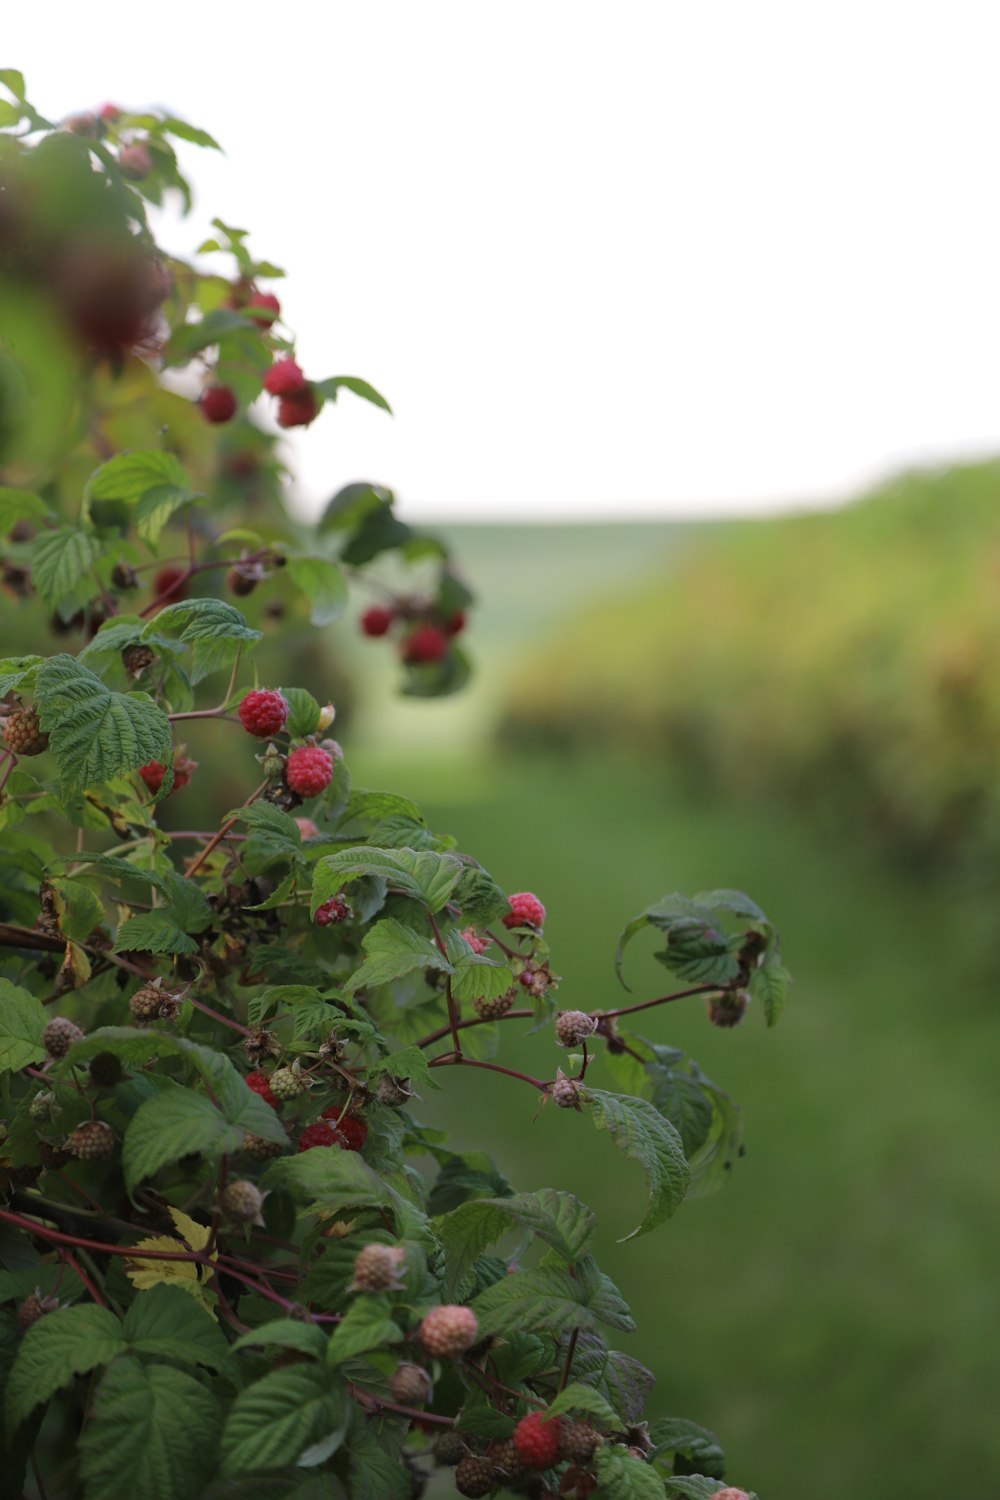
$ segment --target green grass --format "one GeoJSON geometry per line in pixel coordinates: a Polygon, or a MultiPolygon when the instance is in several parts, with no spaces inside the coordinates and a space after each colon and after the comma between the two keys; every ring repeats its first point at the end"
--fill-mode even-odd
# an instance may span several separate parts
{"type": "MultiPolygon", "coordinates": [[[[537,1107],[534,1094],[500,1078],[449,1072],[445,1093],[424,1100],[421,1117],[448,1124],[462,1146],[491,1144],[498,1161],[519,1188],[555,1183],[590,1201],[600,1214],[599,1260],[632,1304],[640,1328],[624,1345],[658,1374],[650,1411],[693,1416],[718,1430],[729,1452],[731,1477],[771,1500],[841,1500],[844,1495],[933,1500],[944,1494],[991,1495],[1000,1469],[997,1245],[1000,1241],[1000,1203],[995,1192],[996,1003],[986,964],[986,913],[935,888],[892,881],[856,841],[832,842],[797,815],[770,808],[692,803],[651,763],[454,760],[436,767],[353,755],[356,781],[390,786],[417,797],[438,829],[454,832],[509,889],[533,888],[546,900],[562,1004],[587,1009],[624,1003],[610,961],[621,923],[664,892],[725,884],[747,887],[779,923],[797,984],[782,1024],[769,1034],[756,1013],[732,1033],[711,1028],[698,1001],[644,1016],[645,1034],[686,1047],[746,1109],[748,1152],[723,1194],[684,1205],[675,1220],[636,1242],[615,1242],[639,1221],[644,1200],[642,1179],[581,1116],[537,1107]]],[[[511,1024],[504,1049],[530,1069],[551,1077],[556,1053],[549,1037],[523,1038],[511,1024]]],[[[628,972],[638,999],[661,993],[668,978],[637,940],[628,972]]]]}

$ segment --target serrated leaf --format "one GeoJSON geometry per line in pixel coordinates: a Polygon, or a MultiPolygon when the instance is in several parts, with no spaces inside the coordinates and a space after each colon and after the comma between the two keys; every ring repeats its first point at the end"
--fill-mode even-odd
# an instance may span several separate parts
{"type": "Polygon", "coordinates": [[[181,1370],[159,1364],[144,1365],[130,1356],[115,1361],[103,1378],[80,1443],[81,1471],[84,1480],[86,1500],[133,1500],[138,1494],[145,1500],[178,1500],[178,1495],[196,1496],[213,1470],[221,1420],[217,1399],[197,1380],[181,1370]]]}
{"type": "Polygon", "coordinates": [[[587,1253],[596,1229],[596,1218],[592,1210],[570,1193],[549,1188],[500,1198],[477,1198],[462,1204],[437,1222],[436,1226],[445,1254],[447,1267],[445,1285],[448,1296],[455,1293],[484,1249],[494,1243],[515,1226],[526,1229],[549,1245],[571,1265],[587,1253]]]}
{"type": "Polygon", "coordinates": [[[289,712],[285,727],[288,734],[292,739],[303,738],[316,732],[321,710],[317,701],[311,693],[302,688],[282,689],[283,694],[289,706],[289,712]]]}
{"type": "Polygon", "coordinates": [[[352,1500],[409,1500],[412,1495],[410,1471],[400,1456],[409,1423],[397,1420],[384,1420],[376,1426],[374,1422],[356,1427],[351,1441],[349,1492],[352,1500]]]}
{"type": "Polygon", "coordinates": [[[319,1146],[272,1163],[262,1177],[264,1187],[282,1186],[293,1189],[312,1206],[332,1214],[347,1208],[378,1207],[386,1202],[387,1188],[358,1153],[345,1151],[335,1146],[319,1146]]]}
{"type": "Polygon", "coordinates": [[[460,1002],[469,1002],[479,999],[492,1000],[506,993],[514,984],[514,973],[505,963],[474,953],[471,949],[456,959],[452,985],[453,997],[460,1002]]]}
{"type": "Polygon", "coordinates": [[[479,1332],[483,1337],[508,1331],[553,1333],[579,1326],[589,1326],[598,1315],[604,1320],[609,1313],[616,1326],[630,1328],[634,1326],[628,1318],[623,1319],[614,1308],[606,1292],[608,1282],[587,1284],[558,1267],[545,1266],[534,1270],[514,1272],[494,1284],[474,1299],[471,1305],[479,1321],[479,1332]]]}
{"type": "Polygon", "coordinates": [[[217,1372],[225,1369],[229,1362],[229,1345],[217,1324],[203,1306],[180,1288],[161,1284],[137,1296],[128,1309],[124,1321],[124,1334],[131,1348],[137,1353],[157,1355],[184,1363],[204,1366],[217,1372]]]}
{"type": "Polygon", "coordinates": [[[32,492],[0,485],[0,534],[5,535],[9,533],[18,521],[23,519],[44,520],[49,512],[49,508],[41,498],[32,492]]]}
{"type": "Polygon", "coordinates": [[[580,1106],[588,1113],[599,1130],[607,1130],[618,1149],[628,1158],[637,1160],[645,1170],[650,1191],[650,1199],[646,1214],[638,1227],[622,1239],[629,1239],[648,1231],[673,1214],[685,1195],[691,1177],[678,1131],[646,1100],[584,1088],[579,1091],[580,1106]]]}
{"type": "Polygon", "coordinates": [[[234,818],[250,829],[255,841],[269,852],[294,857],[300,856],[302,842],[301,833],[294,819],[288,814],[266,802],[259,802],[234,809],[227,814],[227,819],[234,818]]]}
{"type": "Polygon", "coordinates": [[[571,1412],[580,1412],[594,1417],[599,1425],[606,1430],[613,1430],[620,1427],[620,1418],[613,1408],[593,1387],[577,1382],[572,1382],[566,1386],[550,1404],[547,1415],[551,1417],[571,1412]]]}
{"type": "Polygon", "coordinates": [[[183,365],[189,362],[193,355],[233,335],[260,336],[261,325],[243,313],[225,308],[216,308],[202,317],[199,321],[185,323],[174,329],[163,351],[164,366],[183,365]]]}
{"type": "Polygon", "coordinates": [[[398,1342],[404,1337],[403,1332],[391,1317],[387,1298],[365,1294],[355,1298],[344,1317],[335,1329],[327,1350],[327,1361],[332,1366],[339,1365],[359,1354],[386,1344],[398,1342]]]}
{"type": "Polygon", "coordinates": [[[767,1026],[771,1027],[776,1024],[784,1008],[791,976],[775,953],[769,952],[762,963],[752,974],[749,985],[750,994],[762,1004],[767,1026]]]}
{"type": "Polygon", "coordinates": [[[663,1500],[664,1490],[663,1478],[654,1467],[640,1459],[632,1458],[625,1449],[616,1445],[600,1448],[595,1457],[595,1469],[598,1481],[598,1494],[605,1500],[663,1500]]]}
{"type": "Polygon", "coordinates": [[[342,1422],[343,1396],[331,1383],[326,1372],[313,1366],[297,1365],[268,1373],[239,1394],[230,1410],[222,1436],[221,1449],[221,1471],[224,1477],[278,1468],[298,1462],[306,1447],[342,1422]]]}
{"type": "Polygon", "coordinates": [[[32,581],[49,610],[54,610],[60,602],[68,598],[99,555],[96,541],[90,533],[75,527],[63,526],[55,530],[42,532],[36,539],[31,550],[32,581]]]}
{"type": "Polygon", "coordinates": [[[209,133],[184,121],[172,116],[167,116],[162,122],[163,131],[187,142],[202,147],[221,151],[219,144],[209,133]]]}
{"type": "Polygon", "coordinates": [[[493,922],[502,918],[510,909],[507,895],[492,877],[483,869],[473,866],[466,866],[454,893],[454,897],[461,909],[466,923],[481,927],[489,927],[493,922]]]}
{"type": "Polygon", "coordinates": [[[711,1129],[714,1111],[711,1099],[706,1094],[699,1081],[681,1067],[663,1067],[649,1063],[648,1072],[652,1086],[652,1101],[657,1110],[674,1125],[680,1135],[685,1155],[689,1163],[697,1151],[704,1145],[711,1129]]]}
{"type": "Polygon", "coordinates": [[[53,1312],[32,1325],[23,1337],[9,1377],[7,1391],[7,1424],[10,1431],[27,1418],[36,1405],[47,1402],[57,1390],[66,1385],[75,1377],[110,1361],[125,1350],[126,1344],[119,1320],[106,1309],[89,1302],[53,1312]]]}
{"type": "Polygon", "coordinates": [[[198,946],[182,929],[168,910],[155,909],[149,912],[138,912],[120,927],[112,950],[116,953],[135,951],[146,951],[159,954],[176,954],[196,952],[198,946]]]}
{"type": "Polygon", "coordinates": [[[0,978],[0,1072],[17,1072],[29,1065],[42,1061],[46,1055],[42,1039],[48,1017],[40,1001],[27,991],[10,983],[7,979],[0,978]]]}
{"type": "Polygon", "coordinates": [[[347,587],[342,571],[336,563],[327,558],[288,555],[286,571],[292,583],[304,596],[310,607],[310,620],[313,625],[323,627],[335,622],[343,612],[347,601],[347,587]]]}
{"type": "Polygon", "coordinates": [[[412,930],[393,918],[384,918],[369,929],[362,941],[366,956],[364,961],[353,973],[344,985],[345,993],[352,994],[363,988],[375,988],[414,971],[430,967],[450,972],[451,966],[432,940],[412,930]]]}
{"type": "Polygon", "coordinates": [[[355,819],[376,823],[389,816],[406,816],[422,826],[425,821],[417,805],[407,798],[395,793],[358,789],[352,792],[347,807],[340,818],[338,826],[342,827],[355,819]]]}
{"type": "Polygon", "coordinates": [[[440,910],[448,900],[461,876],[463,865],[454,855],[430,852],[360,846],[339,851],[318,861],[315,867],[311,913],[352,881],[362,876],[373,876],[385,879],[389,889],[422,902],[432,913],[440,910]]]}
{"type": "Polygon", "coordinates": [[[666,1453],[681,1454],[689,1465],[694,1463],[702,1473],[720,1480],[725,1478],[725,1456],[717,1437],[713,1432],[687,1419],[679,1418],[668,1418],[655,1421],[649,1426],[649,1438],[655,1448],[655,1458],[659,1459],[666,1453]]]}
{"type": "Polygon", "coordinates": [[[263,1347],[277,1346],[302,1352],[321,1360],[325,1358],[328,1340],[319,1325],[290,1318],[281,1318],[249,1330],[238,1338],[231,1347],[235,1351],[263,1347]]]}
{"type": "Polygon", "coordinates": [[[146,693],[112,693],[99,678],[70,655],[60,654],[49,659],[38,671],[35,691],[41,726],[50,735],[50,747],[55,755],[65,789],[81,791],[157,760],[169,766],[172,762],[173,743],[170,720],[146,693]]]}
{"type": "Polygon", "coordinates": [[[214,1103],[205,1095],[186,1088],[174,1087],[161,1090],[139,1106],[126,1131],[122,1154],[123,1171],[129,1191],[168,1163],[191,1153],[200,1153],[211,1159],[235,1151],[242,1145],[245,1130],[238,1125],[228,1122],[214,1103]]]}
{"type": "Polygon", "coordinates": [[[94,500],[120,500],[136,502],[149,490],[165,486],[190,492],[190,482],[187,473],[174,454],[158,450],[139,450],[116,455],[93,472],[86,484],[84,495],[86,504],[94,500]]]}
{"type": "Polygon", "coordinates": [[[181,601],[164,607],[147,624],[143,633],[143,640],[159,632],[177,635],[180,641],[190,644],[217,641],[231,641],[241,643],[255,642],[261,638],[261,632],[250,627],[241,611],[225,601],[213,597],[181,601]]]}
{"type": "Polygon", "coordinates": [[[366,381],[358,377],[348,376],[334,376],[316,383],[318,389],[326,400],[335,401],[340,388],[348,390],[392,415],[391,407],[384,397],[366,381]]]}
{"type": "Polygon", "coordinates": [[[0,659],[0,697],[5,697],[15,689],[25,692],[32,691],[38,668],[47,660],[40,656],[25,656],[0,659]]]}
{"type": "MultiPolygon", "coordinates": [[[[627,1423],[638,1423],[642,1418],[648,1397],[656,1382],[654,1375],[637,1359],[618,1350],[609,1350],[604,1340],[594,1332],[584,1330],[579,1334],[573,1359],[573,1370],[577,1380],[598,1390],[627,1423]]],[[[564,1358],[567,1349],[561,1351],[564,1358]]]]}
{"type": "Polygon", "coordinates": [[[165,526],[176,512],[195,498],[186,488],[163,483],[150,489],[139,499],[136,509],[136,528],[139,536],[155,554],[165,526]]]}

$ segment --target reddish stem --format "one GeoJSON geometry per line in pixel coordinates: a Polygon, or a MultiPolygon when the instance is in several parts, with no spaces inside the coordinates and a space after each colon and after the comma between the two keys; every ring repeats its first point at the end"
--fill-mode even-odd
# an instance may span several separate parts
{"type": "MultiPolygon", "coordinates": [[[[492,1021],[504,1021],[513,1019],[530,1018],[534,1017],[534,1011],[527,1008],[522,1008],[509,1011],[499,1017],[476,1017],[457,1021],[457,1030],[488,1024],[492,1021]]],[[[414,1044],[422,1049],[451,1034],[452,1028],[450,1023],[439,1028],[414,1044]]]]}
{"type": "Polygon", "coordinates": [[[455,1065],[471,1066],[501,1073],[527,1083],[544,1093],[548,1092],[550,1085],[527,1074],[489,1062],[472,1059],[460,1053],[448,1053],[429,1059],[428,1067],[455,1065]]]}
{"type": "Polygon", "coordinates": [[[705,993],[715,993],[733,986],[716,984],[704,984],[641,1003],[612,1010],[593,1012],[600,1019],[610,1019],[637,1012],[684,998],[705,993]]]}

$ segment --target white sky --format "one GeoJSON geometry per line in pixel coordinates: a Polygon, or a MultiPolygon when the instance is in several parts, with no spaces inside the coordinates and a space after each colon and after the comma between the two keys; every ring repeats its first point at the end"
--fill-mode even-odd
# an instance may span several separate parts
{"type": "Polygon", "coordinates": [[[22,67],[36,105],[55,118],[112,99],[133,107],[159,102],[217,135],[228,157],[184,150],[200,203],[173,243],[189,252],[212,214],[253,230],[252,246],[290,272],[279,291],[308,375],[363,374],[394,404],[394,421],[345,394],[294,446],[303,496],[318,503],[349,479],[372,478],[396,488],[411,516],[466,519],[730,513],[836,498],[903,462],[989,452],[1000,436],[1000,343],[997,60],[1000,12],[992,0],[619,0],[603,4],[549,0],[301,0],[291,5],[174,0],[98,13],[67,0],[4,14],[2,64],[22,67]]]}

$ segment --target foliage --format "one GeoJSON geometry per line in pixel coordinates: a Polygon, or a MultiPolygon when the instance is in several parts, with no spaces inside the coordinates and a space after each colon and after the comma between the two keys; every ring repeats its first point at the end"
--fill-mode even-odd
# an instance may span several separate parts
{"type": "MultiPolygon", "coordinates": [[[[189,200],[171,141],[214,146],[207,134],[173,118],[106,110],[53,129],[25,101],[21,77],[7,69],[1,234],[7,321],[0,355],[3,552],[7,588],[44,613],[65,648],[0,661],[3,694],[0,1057],[4,1128],[0,1158],[5,1361],[5,1479],[19,1493],[30,1461],[50,1496],[224,1496],[234,1486],[289,1500],[315,1492],[407,1497],[428,1473],[420,1432],[457,1432],[499,1485],[510,1477],[502,1445],[526,1413],[551,1407],[591,1423],[597,1456],[553,1461],[565,1491],[624,1497],[683,1492],[725,1470],[715,1437],[677,1418],[649,1434],[640,1416],[646,1373],[608,1348],[608,1333],[635,1327],[624,1297],[594,1261],[595,1215],[571,1193],[514,1193],[484,1153],[461,1154],[417,1120],[414,1103],[452,1067],[479,1069],[538,1107],[567,1108],[645,1169],[650,1202],[635,1235],[654,1229],[737,1143],[737,1115],[726,1097],[677,1051],[621,1032],[620,1018],[690,995],[705,995],[727,1025],[758,991],[769,1023],[777,1018],[783,981],[775,929],[750,897],[728,890],[660,900],[628,925],[621,944],[652,927],[666,945],[657,957],[684,990],[594,1013],[592,1037],[542,1079],[492,1060],[507,1021],[550,1027],[558,984],[541,927],[521,925],[504,890],[403,797],[353,788],[341,746],[325,737],[335,715],[302,685],[254,686],[250,665],[263,633],[215,584],[240,601],[278,574],[317,626],[331,623],[352,583],[387,549],[434,570],[432,591],[393,599],[406,691],[433,697],[459,686],[468,665],[456,642],[468,600],[441,545],[397,521],[388,490],[351,485],[310,530],[282,514],[273,436],[248,410],[294,350],[260,281],[281,273],[250,255],[244,231],[224,227],[202,250],[233,257],[234,281],[161,255],[146,210],[172,191],[189,200]],[[221,730],[225,768],[256,755],[258,786],[240,803],[218,796],[211,827],[173,829],[167,816],[199,771],[174,738],[186,722],[221,730]],[[304,801],[288,768],[304,752],[318,780],[304,801]],[[611,1088],[595,1088],[590,1070],[604,1051],[611,1088]],[[135,600],[139,579],[151,572],[151,598],[135,600]]],[[[279,395],[279,425],[311,421],[341,390],[387,405],[360,377],[330,377],[279,395]]],[[[541,1472],[517,1482],[541,1496],[541,1472]]]]}

